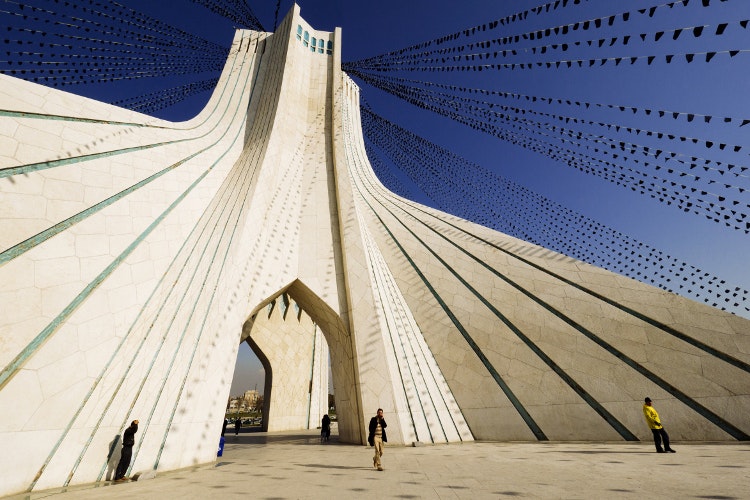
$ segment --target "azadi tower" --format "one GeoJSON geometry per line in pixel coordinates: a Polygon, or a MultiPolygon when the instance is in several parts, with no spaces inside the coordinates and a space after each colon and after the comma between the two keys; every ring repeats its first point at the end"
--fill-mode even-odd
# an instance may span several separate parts
{"type": "Polygon", "coordinates": [[[329,356],[342,442],[364,444],[367,421],[380,406],[386,411],[390,444],[463,442],[473,440],[651,440],[640,409],[644,395],[655,399],[673,440],[748,440],[750,428],[750,321],[589,265],[394,195],[375,178],[366,155],[360,126],[359,89],[340,69],[341,32],[318,32],[307,24],[295,6],[274,34],[238,30],[221,78],[205,110],[188,122],[172,123],[10,77],[0,76],[1,199],[0,462],[2,494],[97,481],[110,477],[120,448],[117,438],[132,419],[140,419],[130,472],[179,468],[214,461],[239,343],[248,341],[266,366],[266,430],[314,428],[325,410],[329,356]]]}

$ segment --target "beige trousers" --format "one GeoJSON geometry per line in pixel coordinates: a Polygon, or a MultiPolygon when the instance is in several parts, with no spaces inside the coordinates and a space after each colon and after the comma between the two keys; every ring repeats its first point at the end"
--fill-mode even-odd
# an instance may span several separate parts
{"type": "Polygon", "coordinates": [[[381,467],[381,461],[380,457],[383,455],[384,444],[381,438],[375,436],[374,440],[374,444],[375,454],[373,460],[374,467],[381,467]]]}

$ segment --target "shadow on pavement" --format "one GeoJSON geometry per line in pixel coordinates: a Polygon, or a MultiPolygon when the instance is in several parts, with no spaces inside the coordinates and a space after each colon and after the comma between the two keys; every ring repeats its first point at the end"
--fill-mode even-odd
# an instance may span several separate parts
{"type": "Polygon", "coordinates": [[[330,441],[321,444],[319,436],[307,434],[283,434],[283,435],[263,433],[248,433],[237,437],[232,435],[227,441],[228,444],[237,444],[241,445],[248,444],[258,445],[267,444],[282,444],[323,445],[340,445],[338,439],[333,439],[333,435],[330,441]]]}
{"type": "Polygon", "coordinates": [[[324,464],[308,464],[298,463],[294,465],[302,467],[322,469],[330,469],[353,470],[372,470],[372,467],[354,466],[347,466],[324,464]]]}

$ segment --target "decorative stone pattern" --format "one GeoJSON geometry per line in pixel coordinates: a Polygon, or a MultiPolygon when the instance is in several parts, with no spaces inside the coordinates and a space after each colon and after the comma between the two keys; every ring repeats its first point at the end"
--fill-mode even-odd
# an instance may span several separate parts
{"type": "Polygon", "coordinates": [[[273,34],[238,30],[222,76],[206,108],[192,121],[172,123],[0,75],[0,298],[0,443],[3,449],[24,451],[0,455],[1,495],[111,478],[112,444],[132,419],[140,419],[131,471],[178,469],[214,460],[239,342],[249,340],[269,369],[268,429],[296,429],[316,426],[325,404],[327,345],[342,442],[365,443],[367,419],[381,406],[387,413],[390,444],[486,440],[648,440],[640,403],[646,394],[656,400],[674,439],[717,440],[749,439],[750,322],[596,268],[393,195],[376,180],[365,154],[359,116],[359,90],[341,71],[341,31],[319,33],[302,20],[296,5],[273,34]],[[299,27],[324,45],[326,53],[314,52],[295,37],[299,27]]]}

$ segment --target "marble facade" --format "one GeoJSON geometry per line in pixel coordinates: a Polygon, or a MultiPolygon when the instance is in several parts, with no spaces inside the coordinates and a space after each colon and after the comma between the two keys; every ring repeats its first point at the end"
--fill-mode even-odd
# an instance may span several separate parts
{"type": "Polygon", "coordinates": [[[274,34],[238,30],[221,78],[205,110],[188,122],[172,123],[0,74],[0,350],[0,447],[18,451],[0,456],[0,495],[97,481],[109,478],[112,443],[132,419],[140,419],[131,471],[176,469],[213,461],[239,343],[248,340],[271,370],[268,429],[309,428],[325,409],[328,382],[321,379],[329,355],[341,441],[364,444],[368,419],[380,406],[386,411],[390,444],[457,442],[472,440],[649,440],[640,405],[646,394],[654,400],[674,440],[750,440],[750,322],[396,196],[385,189],[373,173],[365,153],[359,115],[359,88],[340,70],[342,33],[314,31],[294,6],[274,34]]]}

